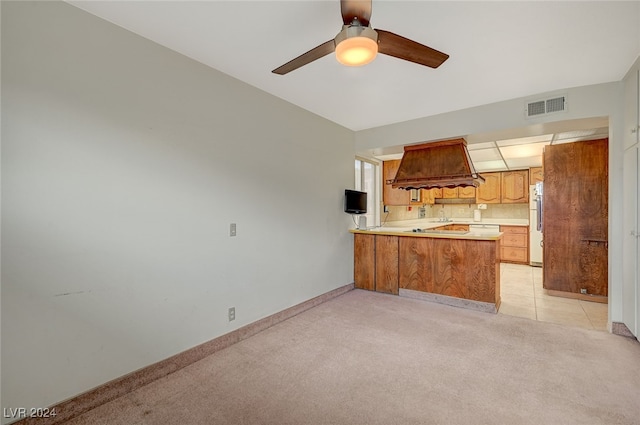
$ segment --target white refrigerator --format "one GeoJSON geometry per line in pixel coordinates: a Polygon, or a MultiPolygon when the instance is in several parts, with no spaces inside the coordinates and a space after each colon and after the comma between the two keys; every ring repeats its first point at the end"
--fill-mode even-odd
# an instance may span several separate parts
{"type": "Polygon", "coordinates": [[[538,207],[541,206],[542,192],[543,187],[541,182],[530,186],[530,212],[529,227],[530,231],[529,238],[529,253],[530,265],[541,267],[543,261],[542,234],[542,230],[538,223],[538,222],[541,217],[538,213],[538,207]]]}

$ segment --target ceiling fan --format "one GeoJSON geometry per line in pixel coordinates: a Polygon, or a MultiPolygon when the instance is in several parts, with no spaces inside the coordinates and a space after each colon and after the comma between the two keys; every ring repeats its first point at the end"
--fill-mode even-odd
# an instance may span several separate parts
{"type": "Polygon", "coordinates": [[[371,0],[340,0],[343,23],[342,30],[332,39],[316,47],[275,69],[271,72],[276,74],[283,75],[325,56],[335,51],[337,60],[341,63],[348,66],[359,66],[364,65],[372,61],[378,52],[384,54],[430,67],[436,68],[449,58],[449,55],[396,34],[383,30],[375,30],[370,26],[371,0]]]}

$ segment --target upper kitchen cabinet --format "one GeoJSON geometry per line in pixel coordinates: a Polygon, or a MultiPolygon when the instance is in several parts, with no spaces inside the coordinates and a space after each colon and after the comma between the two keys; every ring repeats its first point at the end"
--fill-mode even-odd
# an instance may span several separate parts
{"type": "Polygon", "coordinates": [[[456,187],[452,188],[446,187],[442,189],[442,198],[447,199],[453,199],[458,198],[458,188],[456,187]]]}
{"type": "Polygon", "coordinates": [[[501,203],[501,172],[496,172],[494,173],[481,173],[481,175],[485,180],[476,190],[476,203],[501,203]]]}
{"type": "Polygon", "coordinates": [[[407,206],[411,204],[411,195],[410,191],[402,189],[395,189],[387,182],[394,179],[398,170],[401,160],[383,161],[383,204],[393,206],[407,206]]]}
{"type": "Polygon", "coordinates": [[[543,168],[541,167],[533,167],[529,169],[529,183],[530,185],[534,185],[538,182],[542,182],[543,180],[543,168]]]}
{"type": "Polygon", "coordinates": [[[431,189],[422,189],[422,194],[423,204],[435,204],[435,199],[438,198],[442,198],[443,196],[443,189],[441,188],[433,188],[431,189]]]}
{"type": "Polygon", "coordinates": [[[461,187],[447,188],[442,188],[442,198],[449,199],[468,198],[472,199],[476,197],[476,188],[472,186],[459,186],[461,187]]]}
{"type": "Polygon", "coordinates": [[[463,187],[458,187],[458,197],[467,199],[476,198],[476,188],[472,186],[465,186],[463,187]]]}
{"type": "Polygon", "coordinates": [[[496,204],[501,203],[509,204],[514,203],[528,203],[529,187],[529,170],[520,170],[516,171],[487,173],[481,173],[481,175],[486,181],[476,189],[476,203],[496,204]]]}
{"type": "Polygon", "coordinates": [[[505,204],[512,203],[529,203],[529,170],[519,170],[517,171],[502,172],[501,195],[501,202],[505,204]]]}

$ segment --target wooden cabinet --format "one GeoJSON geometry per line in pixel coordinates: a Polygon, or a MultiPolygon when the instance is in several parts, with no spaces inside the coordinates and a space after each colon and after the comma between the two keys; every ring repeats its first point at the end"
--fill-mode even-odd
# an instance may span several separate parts
{"type": "Polygon", "coordinates": [[[500,303],[500,273],[499,254],[502,239],[483,240],[467,239],[436,238],[420,236],[403,236],[363,233],[355,232],[354,237],[354,280],[356,288],[371,290],[393,294],[399,294],[401,290],[418,291],[431,294],[435,302],[452,303],[437,295],[482,302],[474,307],[466,302],[451,304],[467,308],[475,308],[496,313],[500,303]]]}
{"type": "Polygon", "coordinates": [[[482,173],[481,176],[486,180],[476,189],[476,203],[501,203],[501,172],[496,172],[494,173],[482,173]]]}
{"type": "Polygon", "coordinates": [[[458,187],[450,188],[444,187],[446,188],[442,188],[442,198],[447,199],[453,199],[458,198],[458,187]]]}
{"type": "Polygon", "coordinates": [[[369,235],[357,233],[354,236],[354,285],[356,288],[394,294],[398,294],[398,236],[376,235],[369,235]]]}
{"type": "Polygon", "coordinates": [[[466,187],[444,188],[442,190],[442,198],[452,199],[463,198],[476,198],[476,188],[472,186],[464,186],[466,187]]]}
{"type": "Polygon", "coordinates": [[[375,246],[375,291],[398,295],[398,236],[376,235],[375,246]]]}
{"type": "Polygon", "coordinates": [[[502,172],[501,195],[501,203],[505,204],[512,203],[529,203],[529,170],[519,170],[517,171],[502,172]]]}
{"type": "Polygon", "coordinates": [[[453,199],[475,199],[475,203],[495,204],[500,203],[510,204],[515,203],[529,203],[529,189],[530,173],[535,173],[530,181],[534,182],[542,178],[542,168],[528,170],[520,170],[504,172],[485,173],[481,174],[485,181],[477,188],[472,186],[449,188],[427,189],[414,190],[394,189],[387,182],[395,178],[401,160],[383,161],[383,205],[400,206],[434,204],[436,198],[453,199]]]}
{"type": "Polygon", "coordinates": [[[442,190],[441,188],[434,188],[430,189],[422,189],[422,194],[423,204],[434,204],[436,198],[441,198],[443,197],[442,190]]]}
{"type": "Polygon", "coordinates": [[[418,291],[483,302],[492,304],[498,307],[500,303],[500,266],[498,260],[499,241],[466,240],[461,239],[410,237],[401,237],[399,243],[399,256],[400,260],[399,275],[399,284],[401,289],[406,290],[418,291]]]}
{"type": "Polygon", "coordinates": [[[481,175],[486,181],[476,189],[476,203],[485,203],[489,204],[506,203],[529,203],[529,170],[518,170],[514,171],[489,173],[482,173],[481,175]]]}
{"type": "Polygon", "coordinates": [[[395,178],[401,160],[383,161],[383,205],[400,206],[406,206],[411,205],[411,192],[403,189],[395,189],[389,184],[387,182],[395,178]]]}
{"type": "Polygon", "coordinates": [[[529,248],[528,239],[529,230],[528,226],[500,226],[500,231],[504,233],[501,248],[501,262],[507,262],[528,264],[528,252],[529,248]]]}
{"type": "Polygon", "coordinates": [[[543,168],[541,167],[533,167],[529,169],[529,185],[533,185],[538,182],[542,182],[543,180],[543,168]]]}
{"type": "Polygon", "coordinates": [[[375,235],[354,234],[354,286],[359,289],[374,290],[375,288],[375,235]]]}
{"type": "Polygon", "coordinates": [[[472,186],[467,186],[463,187],[458,187],[458,197],[461,198],[469,199],[476,198],[476,188],[472,186]]]}
{"type": "Polygon", "coordinates": [[[543,276],[543,287],[548,290],[580,295],[583,291],[592,298],[596,296],[608,297],[608,161],[608,139],[602,139],[546,146],[543,156],[545,178],[543,212],[544,219],[543,276]]]}

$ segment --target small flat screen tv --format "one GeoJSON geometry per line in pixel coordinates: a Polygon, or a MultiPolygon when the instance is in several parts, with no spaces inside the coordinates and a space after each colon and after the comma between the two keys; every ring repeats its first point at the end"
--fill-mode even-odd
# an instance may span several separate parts
{"type": "Polygon", "coordinates": [[[352,214],[367,214],[367,193],[365,192],[358,191],[346,189],[345,192],[345,205],[344,212],[352,214]]]}

